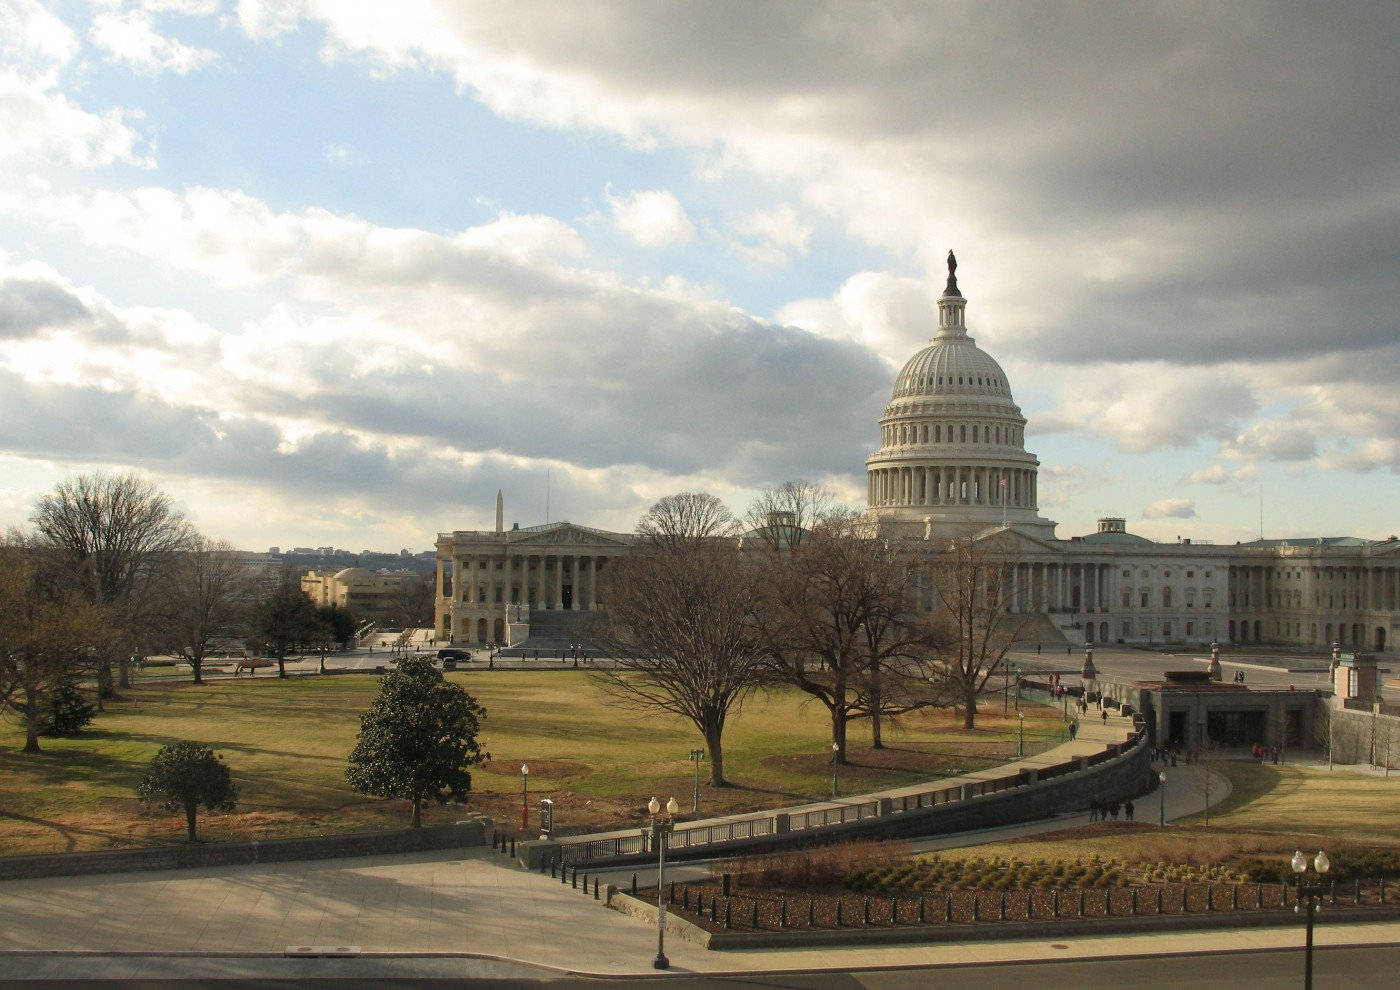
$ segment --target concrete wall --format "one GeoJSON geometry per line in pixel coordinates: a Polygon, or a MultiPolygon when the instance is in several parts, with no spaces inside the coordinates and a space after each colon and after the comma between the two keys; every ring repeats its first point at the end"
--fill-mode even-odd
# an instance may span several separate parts
{"type": "Polygon", "coordinates": [[[0,880],[53,876],[68,876],[337,858],[400,853],[486,845],[487,821],[482,817],[452,825],[392,832],[352,834],[230,843],[202,843],[96,852],[0,858],[0,880]]]}
{"type": "Polygon", "coordinates": [[[1337,764],[1373,764],[1384,767],[1400,768],[1400,718],[1345,709],[1333,699],[1334,703],[1322,706],[1320,716],[1316,721],[1317,741],[1325,748],[1330,747],[1330,759],[1337,764]]]}
{"type": "MultiPolygon", "coordinates": [[[[758,853],[863,838],[909,837],[958,832],[1043,818],[1065,811],[1086,809],[1092,803],[1122,801],[1145,794],[1155,786],[1156,778],[1150,767],[1151,751],[1144,736],[1125,753],[1091,766],[973,798],[861,820],[708,845],[669,849],[668,860],[758,853]]],[[[559,843],[529,841],[520,845],[518,856],[526,867],[536,870],[561,854],[559,843]]],[[[654,854],[649,852],[587,861],[586,867],[653,862],[654,854]]]]}

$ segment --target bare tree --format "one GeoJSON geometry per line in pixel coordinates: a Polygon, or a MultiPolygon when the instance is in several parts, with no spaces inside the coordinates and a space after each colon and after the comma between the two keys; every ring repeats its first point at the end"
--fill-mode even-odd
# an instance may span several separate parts
{"type": "Polygon", "coordinates": [[[416,575],[402,581],[394,590],[391,600],[392,615],[390,620],[396,625],[405,629],[429,627],[434,626],[436,589],[432,575],[416,575]]]}
{"type": "Polygon", "coordinates": [[[751,535],[771,548],[795,547],[800,545],[814,526],[837,511],[837,503],[831,491],[825,487],[808,481],[799,480],[786,482],[760,492],[746,512],[745,521],[751,535]]]}
{"type": "Polygon", "coordinates": [[[100,472],[65,480],[36,503],[31,519],[40,537],[54,548],[80,577],[88,600],[102,610],[115,634],[97,654],[99,699],[112,696],[112,654],[120,660],[120,687],[130,686],[130,657],[149,631],[156,571],[169,554],[187,547],[194,531],[182,515],[152,483],[134,474],[111,475],[100,472]]]}
{"type": "Polygon", "coordinates": [[[195,534],[187,548],[170,553],[159,576],[158,615],[165,640],[171,650],[191,664],[194,684],[202,684],[202,666],[214,640],[230,634],[249,618],[255,587],[252,571],[227,541],[213,541],[195,534]]]}
{"type": "Polygon", "coordinates": [[[299,576],[295,568],[287,567],[277,572],[263,587],[253,609],[252,630],[262,638],[266,649],[278,661],[279,677],[287,678],[285,663],[289,654],[296,648],[323,641],[327,634],[326,628],[319,618],[314,603],[301,589],[299,576]]]}
{"type": "Polygon", "coordinates": [[[604,576],[608,608],[598,614],[591,635],[600,651],[616,657],[616,668],[598,671],[610,693],[621,702],[640,709],[670,713],[689,720],[702,734],[709,755],[711,786],[725,787],[723,734],[727,718],[757,686],[763,662],[749,619],[753,598],[752,575],[734,539],[712,535],[728,526],[712,497],[688,494],[661,500],[643,519],[638,544],[632,553],[611,563],[604,576]]]}
{"type": "Polygon", "coordinates": [[[637,526],[637,533],[640,539],[653,545],[665,547],[676,547],[714,538],[734,535],[738,525],[729,509],[715,496],[702,492],[686,492],[666,496],[655,503],[642,517],[637,526]]]}
{"type": "Polygon", "coordinates": [[[0,709],[18,712],[25,725],[24,753],[39,753],[40,718],[44,696],[75,677],[86,653],[96,648],[106,634],[100,610],[73,589],[71,576],[58,561],[41,549],[11,543],[0,547],[0,709]]]}
{"type": "Polygon", "coordinates": [[[792,685],[821,702],[829,712],[837,762],[846,763],[848,723],[853,719],[903,713],[932,703],[926,665],[930,626],[914,613],[908,594],[908,563],[880,540],[870,538],[858,514],[833,512],[814,522],[798,545],[786,547],[764,545],[762,575],[757,584],[755,621],[767,657],[769,677],[792,685]]]}
{"type": "Polygon", "coordinates": [[[936,662],[935,675],[964,711],[964,728],[975,728],[977,702],[989,680],[1003,670],[1007,652],[1022,634],[1030,618],[1030,610],[1013,612],[1012,586],[1007,569],[1007,547],[995,537],[980,539],[970,532],[945,541],[932,567],[933,621],[942,628],[931,640],[932,654],[936,662]]]}

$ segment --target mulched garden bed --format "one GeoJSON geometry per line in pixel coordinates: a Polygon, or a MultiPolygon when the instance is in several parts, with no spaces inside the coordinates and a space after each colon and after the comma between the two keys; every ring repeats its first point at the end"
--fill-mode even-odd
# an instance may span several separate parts
{"type": "MultiPolygon", "coordinates": [[[[732,885],[727,898],[719,882],[697,882],[669,885],[670,911],[711,932],[948,925],[1165,915],[1291,910],[1298,901],[1295,889],[1275,883],[1171,883],[1004,891],[946,889],[906,895],[870,895],[775,888],[755,890],[732,885]]],[[[1330,907],[1355,909],[1397,903],[1395,885],[1372,881],[1338,884],[1333,896],[1322,901],[1330,907]]],[[[654,904],[656,888],[637,890],[636,897],[654,904]]]]}

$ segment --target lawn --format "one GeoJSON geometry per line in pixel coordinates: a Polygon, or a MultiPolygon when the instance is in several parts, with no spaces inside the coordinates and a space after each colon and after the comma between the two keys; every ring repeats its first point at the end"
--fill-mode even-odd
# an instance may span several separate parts
{"type": "MultiPolygon", "coordinates": [[[[378,678],[368,674],[280,679],[268,676],[196,686],[169,678],[144,678],[79,737],[42,740],[42,755],[21,755],[22,734],[13,722],[0,723],[0,851],[11,853],[66,851],[179,840],[180,822],[165,812],[148,813],[133,795],[142,768],[160,746],[182,738],[207,743],[225,756],[241,792],[237,812],[209,817],[200,830],[207,839],[265,837],[404,826],[407,803],[370,799],[349,791],[342,774],[363,711],[377,690],[378,678]]],[[[688,810],[693,778],[688,752],[702,743],[679,719],[621,708],[586,671],[450,673],[476,696],[488,712],[480,741],[493,758],[475,771],[470,807],[506,822],[518,821],[522,763],[529,764],[531,803],[546,795],[556,800],[556,821],[566,830],[636,823],[649,796],[675,796],[688,810]]],[[[824,708],[791,690],[758,694],[726,730],[727,777],[737,786],[717,791],[703,786],[702,814],[770,807],[830,794],[829,723],[824,708]]],[[[871,750],[865,722],[851,729],[849,765],[839,771],[843,794],[909,783],[1002,762],[1016,754],[1016,719],[1002,719],[999,705],[987,707],[970,733],[950,713],[938,712],[887,720],[885,750],[871,750]]],[[[1044,749],[1063,738],[1060,717],[1054,709],[1027,707],[1027,752],[1044,749]]],[[[461,818],[462,808],[432,806],[424,814],[428,824],[461,818]]]]}
{"type": "MultiPolygon", "coordinates": [[[[1384,779],[1340,769],[1328,770],[1223,759],[1210,766],[1231,781],[1232,795],[1211,809],[1209,825],[1201,815],[1173,822],[1164,832],[1149,822],[1115,822],[1081,827],[1038,837],[939,852],[940,858],[1017,857],[1024,859],[1081,860],[1092,856],[1129,861],[1210,864],[1229,863],[1246,857],[1290,854],[1295,849],[1339,848],[1369,845],[1400,846],[1400,777],[1384,779]]],[[[1156,808],[1151,797],[1138,801],[1139,814],[1156,808]]]]}

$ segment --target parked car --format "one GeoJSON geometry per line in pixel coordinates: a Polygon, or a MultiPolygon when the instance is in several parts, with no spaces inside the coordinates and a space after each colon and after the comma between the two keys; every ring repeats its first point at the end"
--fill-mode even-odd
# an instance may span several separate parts
{"type": "Polygon", "coordinates": [[[437,657],[444,660],[449,659],[466,661],[471,659],[470,651],[461,649],[451,648],[437,650],[437,657]]]}

